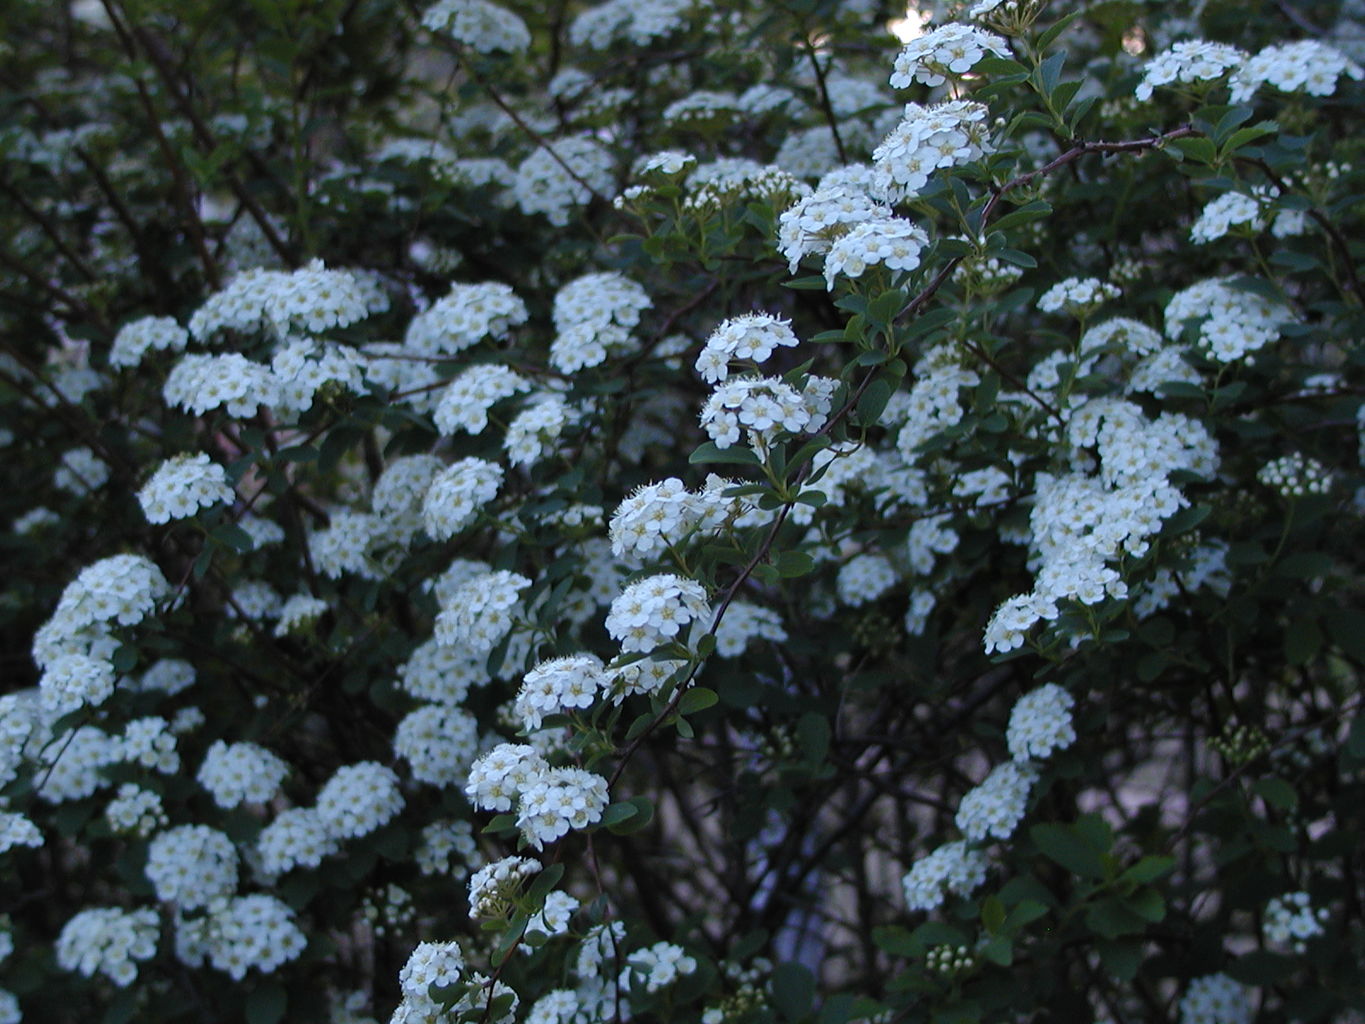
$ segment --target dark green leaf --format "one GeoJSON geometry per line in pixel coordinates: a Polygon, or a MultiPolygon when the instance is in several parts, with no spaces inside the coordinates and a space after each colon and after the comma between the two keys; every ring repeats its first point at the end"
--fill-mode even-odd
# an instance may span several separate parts
{"type": "Polygon", "coordinates": [[[791,962],[777,964],[773,971],[770,986],[774,1006],[785,1020],[795,1021],[804,1018],[811,1012],[814,994],[815,980],[810,970],[802,964],[791,962]]]}
{"type": "Polygon", "coordinates": [[[244,1009],[246,1024],[276,1024],[284,1018],[287,1007],[287,993],[281,982],[273,978],[258,979],[247,996],[244,1009]]]}
{"type": "Polygon", "coordinates": [[[695,686],[685,692],[679,702],[677,709],[680,714],[687,715],[695,714],[716,704],[719,699],[715,691],[705,687],[695,686]]]}

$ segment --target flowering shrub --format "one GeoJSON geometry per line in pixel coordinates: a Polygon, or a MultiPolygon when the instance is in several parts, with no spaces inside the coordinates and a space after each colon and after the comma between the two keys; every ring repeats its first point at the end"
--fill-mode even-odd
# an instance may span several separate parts
{"type": "Polygon", "coordinates": [[[1071,1020],[1212,1022],[1365,1019],[1365,706],[1365,605],[1358,562],[1365,504],[1365,298],[1360,145],[1365,10],[1359,2],[975,2],[893,10],[875,0],[613,0],[540,6],[471,0],[272,0],[238,5],[14,2],[8,11],[0,156],[0,440],[6,471],[0,617],[0,1020],[528,1024],[645,1020],[734,1024],[1071,1020]]]}

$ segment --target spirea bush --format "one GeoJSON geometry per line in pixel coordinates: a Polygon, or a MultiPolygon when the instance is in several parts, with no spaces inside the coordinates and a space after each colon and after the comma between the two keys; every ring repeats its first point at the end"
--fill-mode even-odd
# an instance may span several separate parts
{"type": "Polygon", "coordinates": [[[580,0],[542,5],[465,0],[10,1],[0,65],[0,553],[0,1023],[245,1021],[249,1024],[888,1024],[973,1021],[1244,1022],[1365,1021],[1365,575],[1365,204],[1365,6],[1358,0],[995,0],[905,8],[873,0],[580,0]]]}

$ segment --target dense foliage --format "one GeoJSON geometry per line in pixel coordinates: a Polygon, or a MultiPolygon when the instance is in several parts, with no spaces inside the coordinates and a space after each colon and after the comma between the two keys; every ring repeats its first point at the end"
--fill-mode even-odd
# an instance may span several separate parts
{"type": "Polygon", "coordinates": [[[905,13],[875,0],[556,0],[548,4],[381,0],[10,0],[0,15],[0,444],[5,466],[0,543],[0,1022],[127,1021],[816,1024],[982,1021],[1230,1022],[1365,1019],[1365,599],[1361,569],[1365,404],[1361,2],[987,0],[905,13]]]}

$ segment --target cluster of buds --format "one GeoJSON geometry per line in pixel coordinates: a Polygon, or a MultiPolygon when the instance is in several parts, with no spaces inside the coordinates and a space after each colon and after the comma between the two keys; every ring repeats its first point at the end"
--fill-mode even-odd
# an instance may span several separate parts
{"type": "Polygon", "coordinates": [[[1298,498],[1310,495],[1324,495],[1331,489],[1332,473],[1321,463],[1300,453],[1294,453],[1271,461],[1261,468],[1257,475],[1258,482],[1274,489],[1286,498],[1298,498]]]}
{"type": "Polygon", "coordinates": [[[1270,743],[1264,732],[1255,726],[1239,725],[1210,740],[1210,746],[1220,754],[1229,765],[1238,766],[1248,763],[1266,754],[1270,748],[1270,743]]]}
{"type": "Polygon", "coordinates": [[[965,946],[940,945],[931,948],[926,955],[926,965],[930,971],[949,977],[957,977],[968,973],[976,967],[976,956],[965,946]]]}

